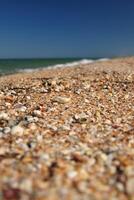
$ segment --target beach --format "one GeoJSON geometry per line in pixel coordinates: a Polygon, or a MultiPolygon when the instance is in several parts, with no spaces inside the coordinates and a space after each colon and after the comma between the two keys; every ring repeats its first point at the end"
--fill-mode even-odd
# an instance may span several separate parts
{"type": "Polygon", "coordinates": [[[76,200],[134,200],[134,57],[126,57],[97,62],[70,67],[65,67],[45,69],[29,73],[19,73],[0,77],[0,200],[76,200]]]}

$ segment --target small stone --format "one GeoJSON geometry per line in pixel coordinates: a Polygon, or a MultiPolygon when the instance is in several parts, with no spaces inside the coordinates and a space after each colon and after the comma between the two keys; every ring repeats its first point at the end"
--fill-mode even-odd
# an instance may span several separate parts
{"type": "Polygon", "coordinates": [[[67,97],[58,96],[54,98],[53,100],[54,102],[63,103],[61,104],[69,103],[71,99],[68,97],[67,97]]]}
{"type": "Polygon", "coordinates": [[[11,134],[14,135],[22,136],[24,132],[24,128],[22,126],[18,125],[16,126],[14,126],[11,131],[11,134]]]}
{"type": "Polygon", "coordinates": [[[1,113],[0,111],[0,120],[8,120],[9,118],[8,114],[2,111],[1,113]]]}
{"type": "Polygon", "coordinates": [[[70,130],[69,135],[72,136],[76,135],[76,132],[75,131],[71,131],[70,130]]]}
{"type": "Polygon", "coordinates": [[[12,95],[16,95],[16,92],[13,90],[10,91],[12,95]]]}
{"type": "Polygon", "coordinates": [[[110,125],[113,123],[111,121],[107,119],[106,121],[105,119],[105,124],[110,125]]]}
{"type": "Polygon", "coordinates": [[[48,93],[48,90],[44,88],[41,88],[40,91],[42,93],[48,93]]]}
{"type": "Polygon", "coordinates": [[[117,118],[116,121],[117,124],[120,124],[122,120],[121,118],[117,118]]]}
{"type": "Polygon", "coordinates": [[[34,110],[34,112],[33,112],[35,116],[36,116],[40,117],[41,115],[41,111],[39,110],[34,110]]]}
{"type": "Polygon", "coordinates": [[[126,166],[125,172],[127,176],[134,176],[134,166],[128,166],[127,168],[126,166]]]}
{"type": "Polygon", "coordinates": [[[49,154],[45,153],[44,153],[40,155],[40,159],[42,160],[46,160],[45,161],[50,159],[50,158],[49,154]]]}
{"type": "Polygon", "coordinates": [[[5,105],[9,108],[11,105],[11,103],[7,102],[5,102],[5,105]]]}
{"type": "Polygon", "coordinates": [[[18,146],[25,151],[25,152],[29,150],[28,146],[24,143],[23,142],[19,142],[21,143],[18,143],[18,146]]]}
{"type": "Polygon", "coordinates": [[[29,125],[29,129],[34,131],[35,129],[36,131],[37,127],[35,123],[30,123],[29,125]]]}
{"type": "Polygon", "coordinates": [[[126,94],[125,97],[125,99],[128,99],[129,98],[129,94],[126,94]]]}
{"type": "Polygon", "coordinates": [[[25,119],[30,123],[34,122],[34,118],[31,116],[26,116],[26,118],[25,119]]]}
{"type": "Polygon", "coordinates": [[[130,195],[134,195],[134,177],[130,178],[127,180],[126,187],[127,193],[130,195]]]}
{"type": "Polygon", "coordinates": [[[2,138],[4,134],[2,134],[4,133],[0,131],[0,138],[2,138]]]}
{"type": "Polygon", "coordinates": [[[81,89],[78,89],[73,92],[79,95],[81,94],[81,89]]]}
{"type": "Polygon", "coordinates": [[[85,157],[79,153],[73,153],[72,155],[72,159],[76,162],[81,162],[81,163],[86,161],[85,157]]]}
{"type": "Polygon", "coordinates": [[[130,74],[127,76],[127,80],[131,82],[133,81],[133,77],[132,74],[130,74]]]}
{"type": "Polygon", "coordinates": [[[27,108],[25,106],[21,106],[21,107],[17,109],[17,110],[21,112],[25,112],[27,108]]]}
{"type": "Polygon", "coordinates": [[[4,129],[4,133],[7,134],[11,132],[11,128],[9,127],[5,127],[4,129]]]}
{"type": "Polygon", "coordinates": [[[70,130],[70,126],[68,125],[63,125],[61,126],[60,126],[59,130],[68,131],[70,130]]]}
{"type": "Polygon", "coordinates": [[[78,182],[77,186],[79,191],[83,193],[87,191],[87,185],[85,181],[82,181],[78,182]]]}
{"type": "Polygon", "coordinates": [[[9,149],[8,148],[3,146],[4,147],[0,147],[0,156],[3,155],[4,155],[9,152],[9,149]]]}
{"type": "Polygon", "coordinates": [[[22,181],[20,185],[20,189],[26,192],[31,193],[32,191],[32,181],[30,179],[26,179],[22,181]]]}
{"type": "Polygon", "coordinates": [[[43,140],[43,139],[42,135],[37,135],[37,141],[40,142],[43,140]]]}
{"type": "Polygon", "coordinates": [[[84,113],[79,113],[81,114],[76,114],[74,117],[75,121],[79,123],[83,123],[87,121],[88,115],[87,115],[84,113]]]}
{"type": "Polygon", "coordinates": [[[20,138],[16,140],[16,144],[18,144],[23,143],[23,139],[21,138],[20,138]]]}
{"type": "Polygon", "coordinates": [[[78,175],[79,173],[79,179],[82,180],[88,180],[89,176],[88,172],[84,169],[80,169],[78,175]]]}
{"type": "Polygon", "coordinates": [[[87,99],[85,99],[85,103],[89,103],[89,100],[87,99]]]}
{"type": "Polygon", "coordinates": [[[55,126],[50,124],[47,124],[47,128],[48,128],[54,131],[57,131],[59,129],[55,126]]]}
{"type": "Polygon", "coordinates": [[[102,153],[100,153],[100,158],[105,162],[106,162],[108,158],[106,154],[102,153]]]}
{"type": "Polygon", "coordinates": [[[118,182],[116,185],[116,186],[120,192],[123,192],[124,191],[124,187],[122,183],[118,182]]]}
{"type": "Polygon", "coordinates": [[[75,171],[69,171],[68,174],[67,174],[70,179],[72,179],[76,177],[77,176],[77,172],[75,171]]]}
{"type": "Polygon", "coordinates": [[[26,96],[26,97],[29,101],[31,98],[30,96],[26,96]]]}
{"type": "Polygon", "coordinates": [[[26,118],[27,122],[31,123],[36,122],[38,121],[38,117],[28,116],[26,116],[26,118]]]}
{"type": "Polygon", "coordinates": [[[57,82],[56,80],[52,80],[51,83],[52,86],[54,86],[58,83],[57,82]]]}
{"type": "Polygon", "coordinates": [[[103,88],[104,89],[108,89],[109,88],[108,85],[104,85],[103,88]]]}
{"type": "Polygon", "coordinates": [[[86,89],[86,90],[90,89],[90,84],[89,83],[85,83],[84,85],[84,89],[86,89]]]}
{"type": "Polygon", "coordinates": [[[6,101],[11,102],[13,101],[13,96],[9,95],[11,96],[6,96],[5,99],[6,101]]]}

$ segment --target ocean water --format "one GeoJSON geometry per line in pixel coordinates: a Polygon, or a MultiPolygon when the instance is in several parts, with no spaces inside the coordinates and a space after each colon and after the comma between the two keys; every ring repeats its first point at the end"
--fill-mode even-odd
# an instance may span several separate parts
{"type": "MultiPolygon", "coordinates": [[[[64,67],[75,66],[79,64],[86,64],[94,62],[99,60],[97,59],[99,58],[86,59],[82,58],[56,58],[58,59],[53,58],[50,58],[46,59],[0,59],[0,75],[10,74],[25,71],[30,72],[36,70],[43,69],[41,68],[54,67],[64,67]]],[[[106,60],[108,59],[99,59],[100,60],[99,61],[106,60]]]]}

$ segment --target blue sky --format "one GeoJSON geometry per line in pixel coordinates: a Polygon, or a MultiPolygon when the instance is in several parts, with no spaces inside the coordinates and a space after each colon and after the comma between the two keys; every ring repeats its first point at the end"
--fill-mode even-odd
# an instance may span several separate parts
{"type": "Polygon", "coordinates": [[[0,58],[16,58],[39,57],[104,57],[128,55],[134,55],[134,0],[0,0],[0,58]]]}

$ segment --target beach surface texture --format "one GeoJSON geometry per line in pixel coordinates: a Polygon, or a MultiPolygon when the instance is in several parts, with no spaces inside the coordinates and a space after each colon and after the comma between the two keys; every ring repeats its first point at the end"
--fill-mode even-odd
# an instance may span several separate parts
{"type": "Polygon", "coordinates": [[[121,58],[72,67],[42,70],[38,72],[28,73],[23,73],[1,77],[0,80],[0,200],[102,200],[134,200],[134,56],[127,58],[121,58]]]}

